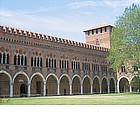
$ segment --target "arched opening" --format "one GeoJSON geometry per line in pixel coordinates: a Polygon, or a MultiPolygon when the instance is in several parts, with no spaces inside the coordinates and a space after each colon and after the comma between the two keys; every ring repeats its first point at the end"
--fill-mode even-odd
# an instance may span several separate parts
{"type": "Polygon", "coordinates": [[[46,96],[58,95],[57,94],[57,88],[58,84],[57,83],[57,78],[56,80],[55,76],[52,75],[48,77],[46,84],[46,96]]]}
{"type": "Polygon", "coordinates": [[[0,73],[0,97],[9,97],[10,95],[10,78],[8,77],[9,76],[4,73],[0,73]]]}
{"type": "Polygon", "coordinates": [[[14,55],[14,65],[17,65],[17,57],[18,56],[14,55]]]}
{"type": "Polygon", "coordinates": [[[6,64],[5,59],[6,56],[4,52],[3,57],[3,64],[6,64]]]}
{"type": "Polygon", "coordinates": [[[82,94],[81,93],[81,88],[80,79],[76,76],[75,76],[72,82],[72,91],[74,95],[82,94]]]}
{"type": "Polygon", "coordinates": [[[83,82],[83,94],[90,94],[91,93],[91,89],[90,80],[88,77],[86,77],[83,82]]]}
{"type": "Polygon", "coordinates": [[[2,64],[2,59],[1,61],[2,57],[2,54],[0,52],[0,64],[2,64]]]}
{"type": "Polygon", "coordinates": [[[121,78],[120,82],[119,83],[119,91],[122,93],[126,92],[130,92],[130,89],[129,82],[127,78],[121,78]]]}
{"type": "Polygon", "coordinates": [[[19,74],[15,77],[14,81],[14,85],[13,90],[14,88],[13,96],[16,97],[27,97],[28,86],[26,85],[28,85],[28,81],[26,76],[23,74],[19,74]]]}
{"type": "Polygon", "coordinates": [[[27,97],[28,87],[26,84],[21,84],[20,89],[20,97],[27,97]]]}
{"type": "Polygon", "coordinates": [[[100,93],[100,87],[99,80],[96,76],[96,78],[94,78],[93,83],[93,93],[96,93],[94,94],[99,93],[100,93]]]}
{"type": "Polygon", "coordinates": [[[60,95],[70,95],[70,85],[69,80],[67,76],[63,76],[60,81],[60,95]]]}
{"type": "Polygon", "coordinates": [[[108,93],[108,86],[107,79],[105,78],[102,79],[101,88],[102,89],[101,92],[104,93],[108,93]]]}
{"type": "Polygon", "coordinates": [[[7,54],[7,64],[9,64],[9,54],[7,54]]]}
{"type": "Polygon", "coordinates": [[[113,78],[111,78],[110,83],[110,93],[115,93],[115,83],[113,78]]]}
{"type": "Polygon", "coordinates": [[[31,96],[43,96],[44,83],[42,77],[40,75],[37,75],[33,76],[33,77],[31,81],[31,96]]]}

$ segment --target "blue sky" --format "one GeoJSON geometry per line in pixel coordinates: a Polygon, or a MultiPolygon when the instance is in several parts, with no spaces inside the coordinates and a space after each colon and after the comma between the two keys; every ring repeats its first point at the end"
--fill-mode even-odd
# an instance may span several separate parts
{"type": "Polygon", "coordinates": [[[107,23],[113,25],[116,19],[116,17],[122,14],[125,8],[125,7],[129,6],[133,3],[140,4],[140,0],[0,0],[0,25],[4,26],[8,26],[41,33],[59,37],[70,39],[78,41],[85,42],[85,37],[83,32],[82,31],[98,24],[103,23],[107,23]]]}

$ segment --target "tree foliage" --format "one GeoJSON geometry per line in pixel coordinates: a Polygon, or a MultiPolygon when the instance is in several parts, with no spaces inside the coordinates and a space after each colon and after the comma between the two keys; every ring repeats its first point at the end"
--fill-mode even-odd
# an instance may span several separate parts
{"type": "Polygon", "coordinates": [[[138,75],[134,76],[134,77],[130,84],[131,84],[131,86],[139,91],[140,91],[140,77],[138,75]]]}
{"type": "MultiPolygon", "coordinates": [[[[125,9],[125,10],[123,14],[117,18],[117,20],[115,23],[115,28],[114,26],[112,31],[111,38],[111,46],[109,55],[108,59],[111,63],[111,67],[116,71],[119,70],[122,65],[129,69],[131,67],[129,66],[135,67],[137,68],[137,72],[139,72],[140,68],[140,7],[139,5],[131,4],[133,5],[125,9]]],[[[129,71],[132,72],[134,71],[129,71]]]]}

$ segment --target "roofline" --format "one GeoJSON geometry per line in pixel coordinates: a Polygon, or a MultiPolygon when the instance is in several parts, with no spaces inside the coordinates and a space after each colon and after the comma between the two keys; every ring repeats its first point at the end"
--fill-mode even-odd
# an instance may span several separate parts
{"type": "Polygon", "coordinates": [[[87,30],[82,31],[84,32],[91,31],[93,30],[99,29],[106,27],[115,27],[111,25],[107,25],[105,26],[104,26],[96,28],[93,27],[93,29],[92,28],[87,30]]]}

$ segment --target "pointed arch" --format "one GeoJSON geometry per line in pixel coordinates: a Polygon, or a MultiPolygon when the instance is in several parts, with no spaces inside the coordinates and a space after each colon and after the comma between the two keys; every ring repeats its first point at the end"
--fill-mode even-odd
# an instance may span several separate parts
{"type": "Polygon", "coordinates": [[[96,75],[93,79],[93,93],[100,93],[100,78],[97,76],[96,75]]]}
{"type": "Polygon", "coordinates": [[[109,88],[110,86],[110,93],[115,93],[116,89],[116,82],[114,77],[111,77],[110,81],[109,85],[110,83],[109,88]]]}
{"type": "Polygon", "coordinates": [[[32,96],[44,96],[44,92],[45,88],[44,90],[45,81],[46,82],[44,77],[41,73],[37,72],[33,74],[30,79],[31,87],[31,91],[30,89],[31,95],[32,96]]]}
{"type": "Polygon", "coordinates": [[[80,76],[76,74],[72,77],[72,90],[73,94],[81,94],[81,83],[82,81],[80,76]]]}
{"type": "Polygon", "coordinates": [[[25,97],[29,96],[28,95],[28,91],[29,79],[28,75],[24,72],[22,71],[17,72],[14,76],[13,79],[14,86],[13,87],[13,95],[17,97],[19,96],[22,97],[26,96],[25,97]]]}
{"type": "Polygon", "coordinates": [[[47,96],[52,95],[57,95],[58,83],[58,78],[54,73],[50,73],[46,78],[46,94],[47,96]]]}
{"type": "Polygon", "coordinates": [[[128,92],[130,92],[130,82],[128,77],[124,76],[123,76],[119,78],[118,81],[118,86],[119,92],[123,93],[128,92]]]}
{"type": "Polygon", "coordinates": [[[69,76],[67,74],[63,74],[59,79],[60,91],[60,95],[70,95],[70,94],[71,80],[69,76]]]}
{"type": "Polygon", "coordinates": [[[91,94],[91,87],[92,81],[90,77],[91,76],[85,75],[82,82],[83,86],[83,94],[91,94]]]}
{"type": "Polygon", "coordinates": [[[12,78],[11,78],[10,74],[3,70],[1,70],[0,73],[0,97],[9,97],[10,95],[10,86],[12,82],[12,78]]]}
{"type": "Polygon", "coordinates": [[[101,93],[108,93],[109,92],[108,89],[108,82],[109,84],[108,79],[106,76],[104,76],[101,81],[101,93]]]}

